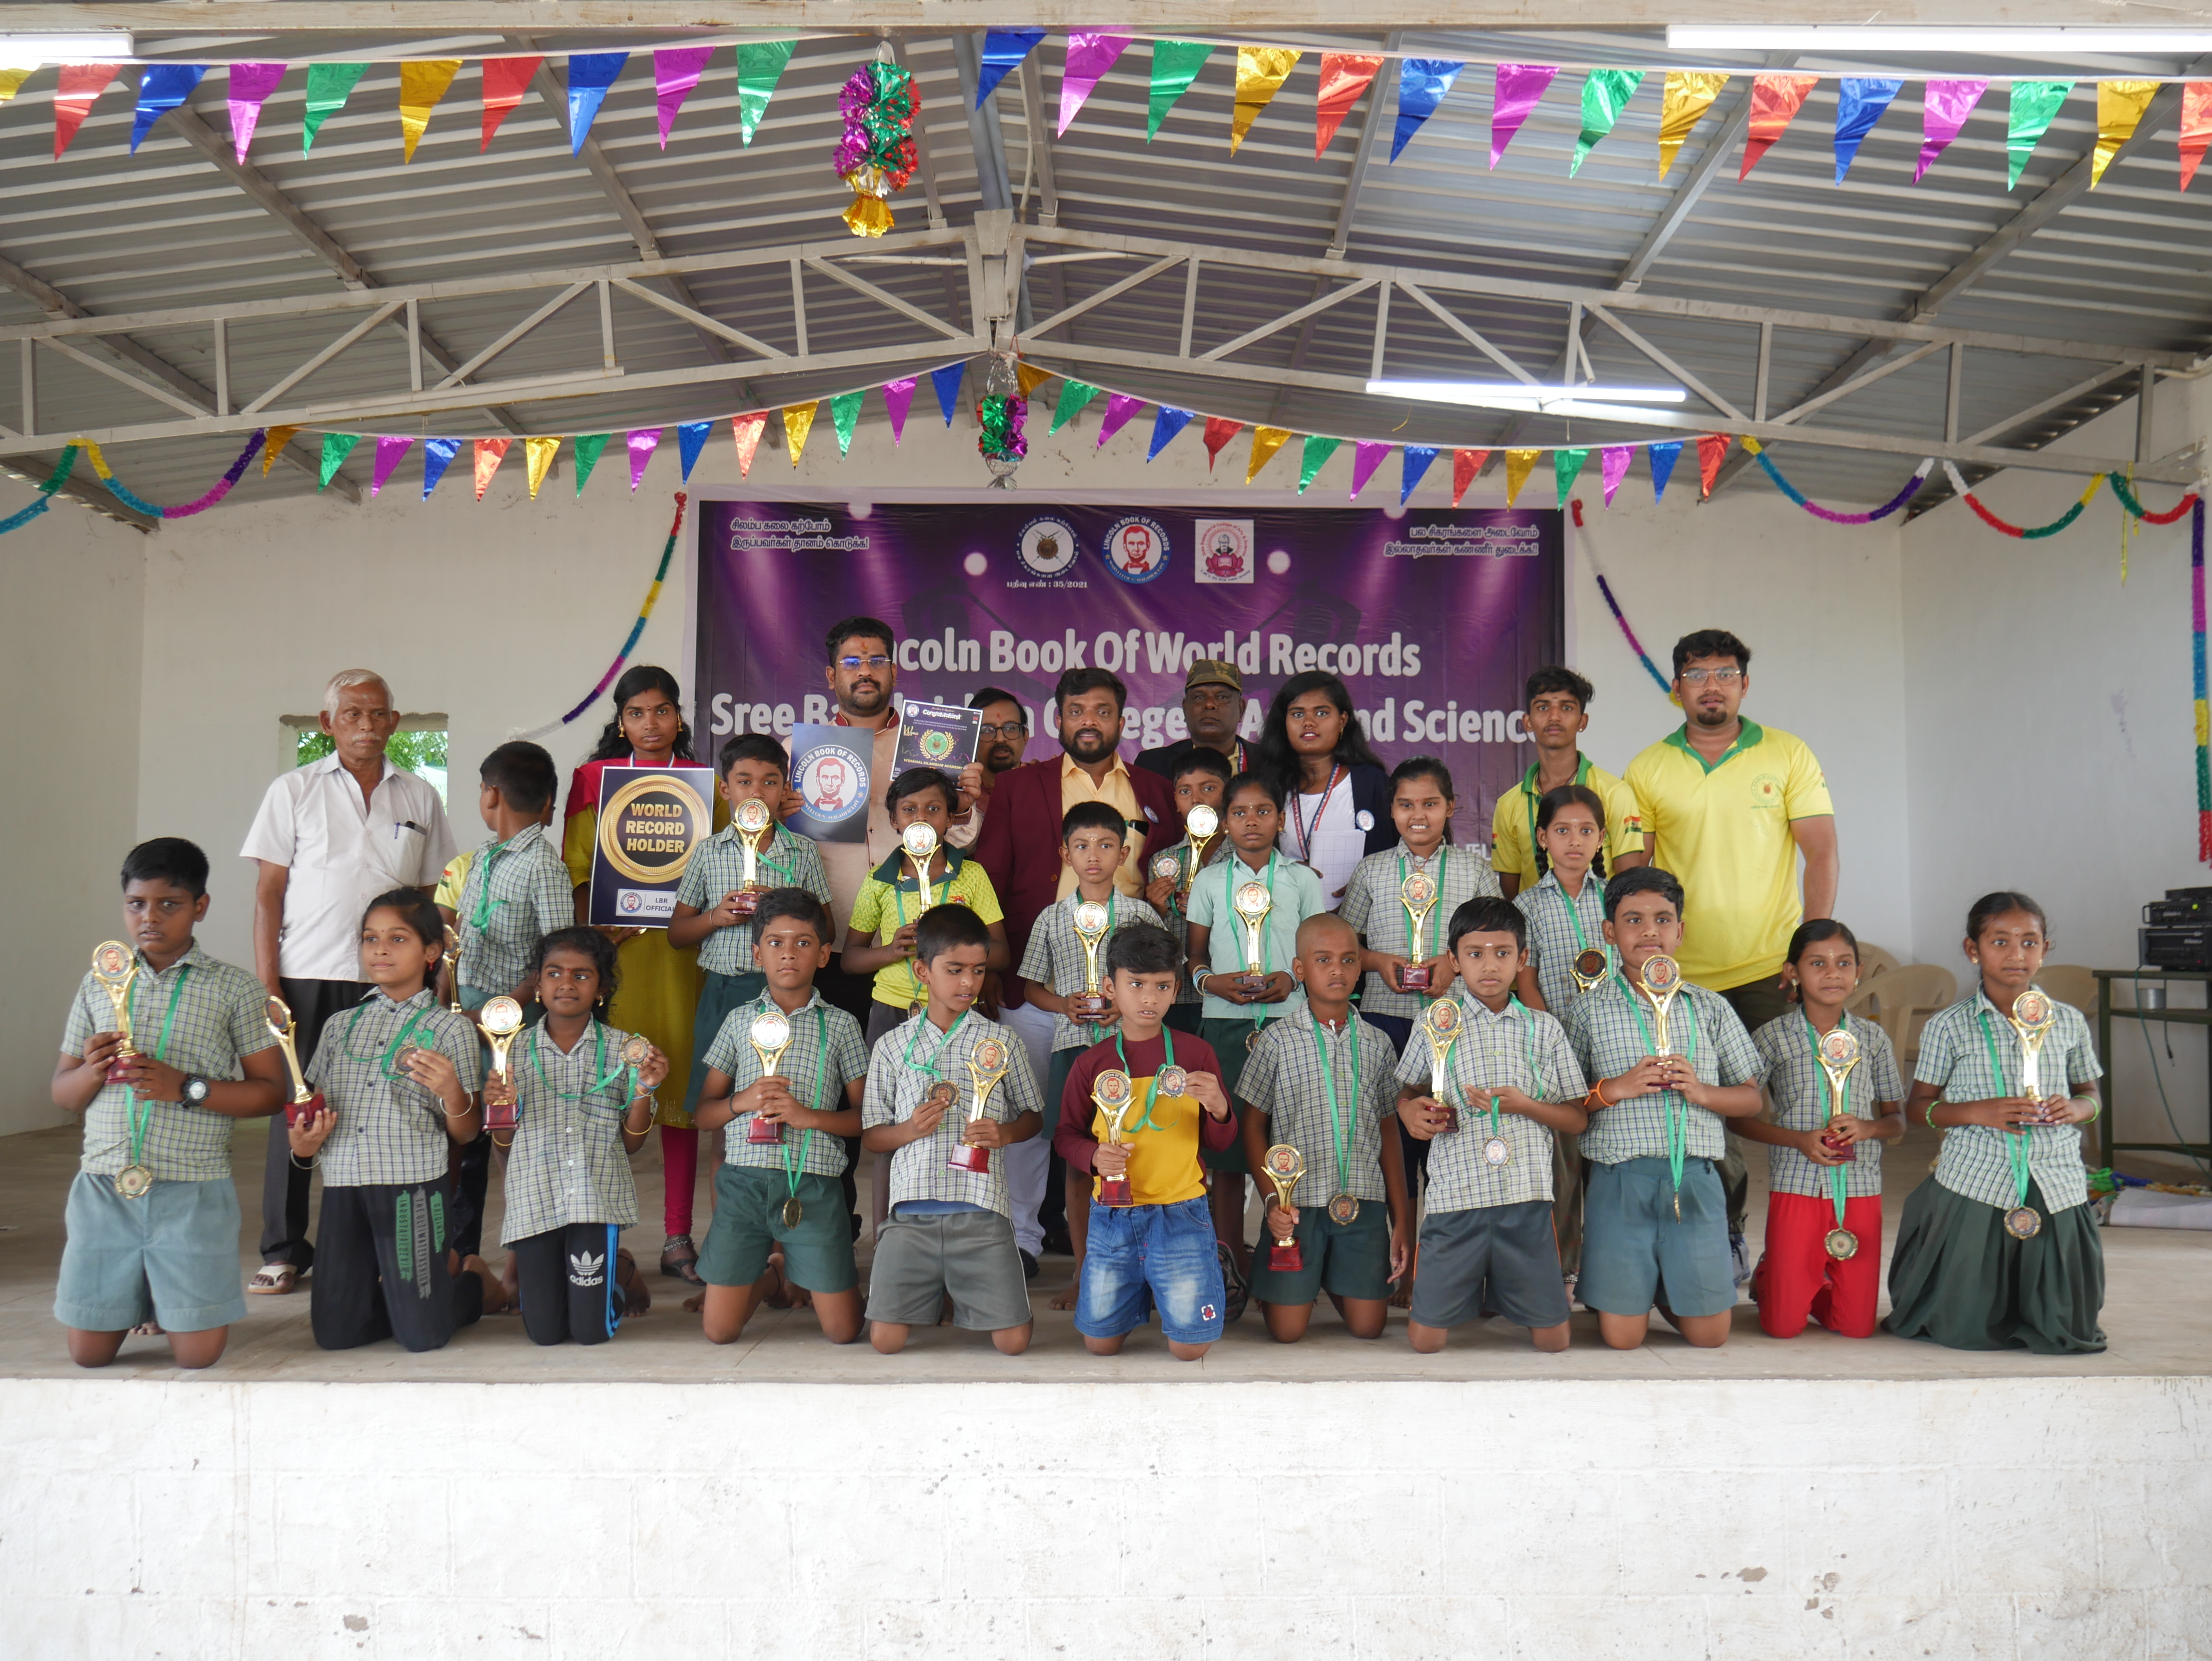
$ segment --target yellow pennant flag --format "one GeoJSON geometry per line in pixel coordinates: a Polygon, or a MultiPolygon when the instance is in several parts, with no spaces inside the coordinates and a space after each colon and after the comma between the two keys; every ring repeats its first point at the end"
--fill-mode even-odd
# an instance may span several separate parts
{"type": "Polygon", "coordinates": [[[431,112],[447,93],[463,60],[407,60],[401,64],[399,106],[403,128],[404,162],[410,161],[428,125],[431,112]]]}
{"type": "Polygon", "coordinates": [[[300,429],[295,426],[280,426],[268,429],[264,436],[263,466],[264,478],[267,476],[274,461],[300,429]]]}
{"type": "Polygon", "coordinates": [[[4,103],[13,98],[33,70],[24,68],[0,68],[0,103],[4,103]]]}
{"type": "Polygon", "coordinates": [[[1291,435],[1286,429],[1261,426],[1254,428],[1247,479],[1249,484],[1285,443],[1291,435]]]}
{"type": "Polygon", "coordinates": [[[530,498],[534,500],[550,468],[562,441],[559,436],[528,437],[525,441],[530,498]]]}
{"type": "Polygon", "coordinates": [[[1507,486],[1507,506],[1512,506],[1519,492],[1529,477],[1540,453],[1535,448],[1507,449],[1505,459],[1507,486]]]}
{"type": "Polygon", "coordinates": [[[781,411],[790,459],[794,468],[798,467],[810,432],[819,407],[818,401],[802,405],[784,406],[781,411]]]}
{"type": "Polygon", "coordinates": [[[1299,51],[1287,48],[1239,47],[1237,56],[1235,105],[1232,119],[1231,155],[1237,152],[1255,120],[1279,90],[1301,55],[1299,51]]]}
{"type": "Polygon", "coordinates": [[[2098,82],[2098,139],[2093,159],[2092,188],[2100,184],[2109,164],[2120,148],[2132,137],[2160,83],[2146,80],[2116,80],[2098,82]]]}
{"type": "Polygon", "coordinates": [[[1665,77],[1662,125],[1659,134],[1660,164],[1659,175],[1663,179],[1682,143],[1730,78],[1725,73],[1669,71],[1665,77]]]}
{"type": "Polygon", "coordinates": [[[1024,399],[1030,399],[1038,386],[1053,378],[1053,372],[1018,361],[1016,367],[1016,374],[1021,397],[1024,399]]]}

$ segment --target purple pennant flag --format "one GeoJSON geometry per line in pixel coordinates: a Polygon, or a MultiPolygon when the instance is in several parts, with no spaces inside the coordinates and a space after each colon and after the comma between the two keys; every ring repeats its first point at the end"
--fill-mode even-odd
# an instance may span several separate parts
{"type": "Polygon", "coordinates": [[[1157,413],[1147,455],[1148,464],[1194,419],[1194,411],[1162,405],[1157,413]]]}
{"type": "Polygon", "coordinates": [[[1923,88],[1923,140],[1913,179],[1917,185],[1951,142],[1954,140],[1990,83],[1986,78],[1972,79],[1929,80],[1923,88]]]}
{"type": "Polygon", "coordinates": [[[414,441],[410,436],[379,435],[374,465],[371,495],[373,498],[388,480],[400,460],[414,441]]]}
{"type": "Polygon", "coordinates": [[[1496,66],[1490,167],[1494,171],[1508,146],[1559,71],[1556,66],[1500,63],[1496,66]]]}
{"type": "Polygon", "coordinates": [[[163,63],[149,65],[142,80],[129,144],[134,155],[143,140],[161,116],[179,106],[207,72],[207,65],[163,63]]]}
{"type": "Polygon", "coordinates": [[[1102,76],[1109,71],[1130,43],[1131,37],[1096,31],[1078,31],[1069,33],[1061,83],[1058,132],[1062,137],[1102,76]]]}
{"type": "Polygon", "coordinates": [[[1387,441],[1361,441],[1356,444],[1353,474],[1350,499],[1356,500],[1372,474],[1381,464],[1392,447],[1387,441]]]}
{"type": "Polygon", "coordinates": [[[629,459],[630,487],[633,493],[638,489],[650,460],[663,436],[664,429],[630,429],[626,435],[626,443],[629,459]]]}
{"type": "Polygon", "coordinates": [[[1439,452],[1437,447],[1408,445],[1402,451],[1401,506],[1404,506],[1439,452]]]}
{"type": "Polygon", "coordinates": [[[1609,508],[1616,491],[1630,469],[1633,457],[1633,448],[1626,445],[1603,447],[1601,452],[1601,481],[1604,504],[1609,508]]]}
{"type": "Polygon", "coordinates": [[[1121,393],[1112,393],[1098,433],[1097,447],[1101,447],[1139,411],[1145,406],[1146,400],[1133,395],[1121,393]]]}
{"type": "Polygon", "coordinates": [[[933,386],[939,400],[945,425],[950,428],[957,408],[962,380],[967,368],[965,359],[943,367],[931,373],[933,386]]]}
{"type": "Polygon", "coordinates": [[[262,106],[280,83],[288,66],[280,63],[240,63],[228,66],[228,102],[237,161],[244,162],[258,122],[262,106]]]}
{"type": "Polygon", "coordinates": [[[659,144],[665,151],[672,127],[688,94],[695,88],[715,48],[709,46],[659,49],[653,52],[659,144]]]}
{"type": "Polygon", "coordinates": [[[1668,441],[1648,446],[1648,453],[1653,482],[1655,503],[1662,500],[1665,489],[1683,447],[1682,441],[1668,441]]]}
{"type": "Polygon", "coordinates": [[[687,482],[710,434],[714,423],[710,421],[681,423],[678,429],[682,479],[687,482]]]}
{"type": "Polygon", "coordinates": [[[903,429],[918,384],[916,377],[903,377],[883,384],[881,389],[894,435],[895,448],[902,441],[903,429]]]}
{"type": "Polygon", "coordinates": [[[578,153],[611,88],[627,61],[628,52],[571,55],[568,59],[568,100],[573,154],[578,153]]]}
{"type": "Polygon", "coordinates": [[[428,439],[425,445],[424,478],[422,496],[426,502],[459,451],[463,441],[457,438],[442,437],[428,439]]]}
{"type": "Polygon", "coordinates": [[[1844,77],[1840,81],[1834,140],[1835,183],[1840,186],[1863,140],[1902,88],[1902,78],[1844,77]]]}

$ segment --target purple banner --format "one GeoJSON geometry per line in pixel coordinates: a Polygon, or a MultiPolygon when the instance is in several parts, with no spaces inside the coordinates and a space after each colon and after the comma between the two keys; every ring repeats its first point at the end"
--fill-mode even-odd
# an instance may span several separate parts
{"type": "Polygon", "coordinates": [[[1131,688],[1123,755],[1186,736],[1179,700],[1187,665],[1202,656],[1236,661],[1248,697],[1243,733],[1255,739],[1270,696],[1291,673],[1318,667],[1342,676],[1384,761],[1437,754],[1452,769],[1462,805],[1455,836],[1486,842],[1488,804],[1526,768],[1521,717],[1525,676],[1564,655],[1564,527],[1559,509],[1231,508],[1224,511],[1058,504],[1033,498],[977,504],[877,504],[858,515],[843,505],[708,500],[702,504],[697,586],[696,720],[709,739],[829,720],[822,641],[829,624],[851,612],[878,616],[896,630],[900,697],[959,703],[987,684],[1011,691],[1030,710],[1030,758],[1053,754],[1050,690],[1065,667],[1101,666],[1118,673],[1131,688]]]}

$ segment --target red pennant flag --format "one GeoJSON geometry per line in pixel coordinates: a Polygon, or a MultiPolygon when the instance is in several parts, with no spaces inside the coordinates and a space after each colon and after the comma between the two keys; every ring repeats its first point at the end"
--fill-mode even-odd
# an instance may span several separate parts
{"type": "Polygon", "coordinates": [[[732,417],[732,430],[737,453],[740,460],[741,478],[749,477],[750,468],[755,459],[768,417],[766,411],[745,414],[732,417]]]}
{"type": "Polygon", "coordinates": [[[501,123],[519,105],[538,67],[543,62],[542,57],[486,58],[483,63],[483,99],[481,152],[486,149],[501,123]]]}
{"type": "Polygon", "coordinates": [[[508,439],[479,439],[474,441],[473,457],[475,497],[479,502],[483,500],[487,488],[513,441],[508,439]]]}
{"type": "Polygon", "coordinates": [[[1320,158],[1356,100],[1372,82],[1384,60],[1381,55],[1328,52],[1322,54],[1316,135],[1316,158],[1320,158]]]}
{"type": "Polygon", "coordinates": [[[92,104],[118,75],[120,66],[113,62],[87,64],[64,64],[59,67],[59,85],[54,99],[55,127],[54,155],[57,160],[63,155],[88,115],[92,104]]]}
{"type": "Polygon", "coordinates": [[[1740,179],[1745,178],[1765,153],[1778,141],[1819,80],[1815,75],[1761,74],[1754,77],[1752,108],[1740,179]]]}
{"type": "Polygon", "coordinates": [[[2179,189],[2186,192],[2212,139],[2212,82],[2191,82],[2185,84],[2179,143],[2179,189]]]}
{"type": "Polygon", "coordinates": [[[1461,448],[1453,452],[1453,486],[1452,506],[1455,508],[1459,507],[1467,490],[1480,472],[1490,453],[1487,449],[1471,449],[1461,448]]]}
{"type": "Polygon", "coordinates": [[[1208,417],[1204,431],[1204,444],[1209,457],[1209,473],[1212,470],[1220,450],[1242,429],[1243,423],[1224,417],[1208,417]]]}
{"type": "Polygon", "coordinates": [[[1709,498],[1719,470],[1734,442],[1733,436],[1707,433],[1698,439],[1698,462],[1701,484],[1701,499],[1709,498]]]}

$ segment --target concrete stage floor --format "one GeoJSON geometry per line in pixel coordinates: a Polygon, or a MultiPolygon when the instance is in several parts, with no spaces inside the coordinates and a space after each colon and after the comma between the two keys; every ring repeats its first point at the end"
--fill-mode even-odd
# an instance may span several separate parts
{"type": "MultiPolygon", "coordinates": [[[[641,1224],[623,1237],[647,1272],[654,1306],[600,1348],[532,1346],[514,1314],[489,1317],[440,1352],[411,1356],[389,1342],[343,1354],[317,1350],[308,1330],[307,1288],[283,1298],[252,1297],[221,1364],[202,1377],[230,1381],[330,1381],[884,1383],[1041,1380],[1051,1382],[1718,1379],[1892,1379],[2212,1374],[2212,1233],[2121,1228],[2103,1231],[2108,1281],[2106,1354],[2080,1358],[1954,1352],[1887,1336],[1850,1341],[1814,1328],[1786,1342],[1765,1336],[1747,1298],[1738,1305],[1733,1339],[1717,1352],[1692,1349],[1655,1318],[1652,1338],[1637,1353],[1606,1351],[1589,1313],[1575,1315],[1573,1347],[1562,1356],[1540,1356],[1503,1320],[1457,1329],[1443,1354],[1416,1357],[1406,1344],[1401,1312],[1378,1342],[1352,1340],[1324,1302],[1308,1338],[1293,1347],[1271,1342],[1255,1311],[1248,1312],[1201,1364],[1180,1365],[1167,1356],[1156,1326],[1139,1329],[1121,1357],[1099,1360],[1085,1353],[1067,1314],[1046,1307],[1072,1279],[1072,1259],[1048,1255],[1030,1289],[1037,1327],[1030,1352],[1016,1360],[996,1356],[983,1336],[945,1328],[919,1333],[902,1356],[878,1357],[863,1342],[841,1349],[822,1342],[811,1312],[762,1311],[737,1345],[709,1346],[680,1303],[690,1289],[658,1274],[661,1179],[656,1142],[636,1159],[641,1224]]],[[[86,1377],[69,1363],[52,1311],[64,1194],[76,1166],[80,1139],[73,1126],[0,1139],[0,1378],[86,1377]]],[[[1888,1153],[1884,1269],[1905,1196],[1929,1168],[1936,1138],[1923,1129],[1888,1153]]],[[[235,1164],[249,1234],[255,1224],[265,1127],[243,1125],[235,1140],[235,1164]]],[[[181,1378],[161,1339],[131,1340],[106,1377],[181,1378]]],[[[1753,1148],[1750,1229],[1755,1254],[1765,1208],[1764,1153],[1753,1148]]],[[[708,1137],[696,1214],[702,1238],[710,1210],[708,1137]]],[[[495,1172],[485,1238],[495,1241],[502,1201],[495,1172]]],[[[250,1238],[240,1243],[242,1273],[258,1261],[250,1238]]],[[[869,1246],[860,1246],[864,1284],[869,1246]]],[[[2180,1176],[2145,1165],[2142,1174],[2180,1176]]]]}

